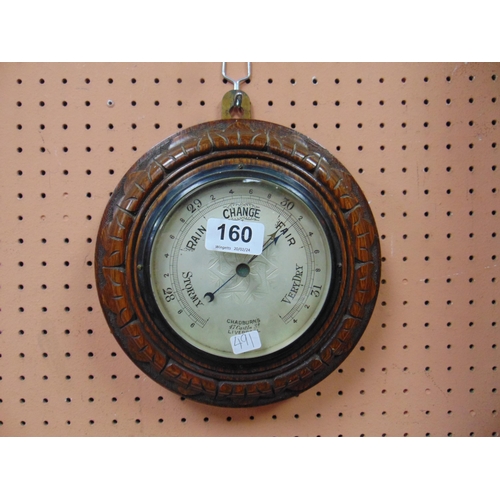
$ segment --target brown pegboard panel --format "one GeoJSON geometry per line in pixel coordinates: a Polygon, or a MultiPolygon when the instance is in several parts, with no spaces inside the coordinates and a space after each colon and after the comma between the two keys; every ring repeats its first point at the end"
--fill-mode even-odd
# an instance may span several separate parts
{"type": "MultiPolygon", "coordinates": [[[[1,159],[0,266],[0,435],[7,436],[143,435],[148,436],[493,436],[500,432],[498,393],[498,194],[500,65],[483,63],[387,64],[284,64],[254,63],[251,82],[243,87],[252,100],[253,117],[294,128],[325,146],[353,173],[371,204],[381,237],[383,261],[382,284],[375,313],[359,345],[338,370],[320,384],[290,401],[253,409],[219,409],[184,400],[162,388],[138,371],[117,345],[104,320],[94,286],[93,254],[97,229],[108,197],[129,167],[154,144],[182,128],[219,118],[221,97],[231,86],[223,83],[220,63],[182,64],[4,64],[0,66],[1,159]]],[[[245,65],[229,64],[229,73],[245,72],[245,65]]]]}

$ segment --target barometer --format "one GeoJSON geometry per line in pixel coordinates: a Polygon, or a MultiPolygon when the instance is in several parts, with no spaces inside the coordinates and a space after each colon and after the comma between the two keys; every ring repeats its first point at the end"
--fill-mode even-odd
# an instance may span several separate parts
{"type": "Polygon", "coordinates": [[[280,125],[250,119],[250,100],[238,85],[250,76],[250,64],[248,77],[234,82],[236,88],[223,96],[223,120],[204,123],[176,133],[150,150],[128,171],[112,195],[102,219],[96,249],[96,281],[101,304],[112,333],[133,362],[159,384],[183,396],[212,405],[236,407],[264,405],[295,396],[312,387],[336,369],[354,347],[364,331],[373,310],[379,286],[380,253],[375,221],[362,191],[347,170],[327,150],[300,133],[280,125]]]}

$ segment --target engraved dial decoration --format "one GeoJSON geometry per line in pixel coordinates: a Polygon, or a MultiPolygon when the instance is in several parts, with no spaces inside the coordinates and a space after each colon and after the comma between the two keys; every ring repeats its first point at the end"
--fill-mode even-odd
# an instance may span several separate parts
{"type": "Polygon", "coordinates": [[[259,259],[248,266],[248,272],[251,279],[245,279],[246,276],[234,276],[235,270],[241,265],[240,269],[246,269],[244,263],[250,259],[245,259],[237,254],[218,254],[214,256],[209,265],[210,277],[213,289],[217,289],[228,280],[235,280],[217,293],[225,299],[238,304],[249,304],[262,297],[269,292],[269,289],[273,289],[279,275],[277,264],[278,255],[275,247],[271,246],[259,259]]]}
{"type": "MultiPolygon", "coordinates": [[[[332,263],[330,246],[321,222],[299,195],[277,183],[254,176],[249,168],[248,174],[207,183],[187,194],[169,211],[155,235],[150,260],[150,279],[156,302],[162,314],[177,333],[190,344],[212,354],[230,358],[252,358],[272,353],[286,346],[298,338],[313,322],[321,310],[329,290],[332,263]],[[259,255],[205,249],[206,237],[220,238],[224,232],[233,228],[232,238],[245,250],[245,240],[249,243],[252,233],[245,221],[257,222],[264,225],[264,241],[262,251],[259,255]],[[236,354],[232,348],[231,337],[256,331],[261,343],[260,348],[236,354]],[[211,218],[222,221],[211,236],[208,222],[211,218]],[[238,231],[238,220],[242,227],[241,236],[238,231]]],[[[246,341],[244,336],[236,342],[246,341]]]]}
{"type": "Polygon", "coordinates": [[[103,215],[97,240],[95,263],[97,289],[102,309],[113,336],[137,367],[161,385],[182,396],[207,404],[232,407],[257,406],[285,400],[310,388],[332,373],[352,351],[367,326],[375,304],[380,280],[380,249],[374,219],[363,193],[347,170],[326,150],[302,134],[278,125],[249,119],[227,119],[198,125],[178,132],[148,151],[124,176],[111,197],[103,215]]]}

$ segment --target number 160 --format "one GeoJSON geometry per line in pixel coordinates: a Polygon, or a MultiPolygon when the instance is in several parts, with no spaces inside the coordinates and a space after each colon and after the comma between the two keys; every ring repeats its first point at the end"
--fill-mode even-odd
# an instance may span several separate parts
{"type": "MultiPolygon", "coordinates": [[[[252,237],[252,230],[249,226],[245,226],[241,229],[241,233],[239,232],[241,228],[237,225],[230,226],[228,235],[230,240],[234,242],[238,241],[241,236],[241,240],[245,243],[251,242],[252,237]]],[[[223,224],[216,229],[220,231],[220,239],[223,240],[225,239],[226,224],[223,224]]]]}

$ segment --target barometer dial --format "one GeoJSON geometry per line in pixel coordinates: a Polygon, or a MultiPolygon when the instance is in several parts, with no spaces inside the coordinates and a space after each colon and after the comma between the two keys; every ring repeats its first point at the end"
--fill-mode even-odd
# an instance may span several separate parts
{"type": "Polygon", "coordinates": [[[212,354],[229,358],[254,358],[275,352],[290,344],[308,329],[321,311],[329,290],[333,268],[331,243],[323,227],[325,223],[298,193],[280,183],[254,175],[250,170],[234,178],[229,172],[225,180],[211,181],[184,195],[163,219],[154,236],[149,264],[151,286],[158,310],[179,336],[197,348],[212,354]],[[243,341],[249,345],[240,346],[243,341]],[[242,346],[246,352],[239,352],[242,346]]]}

